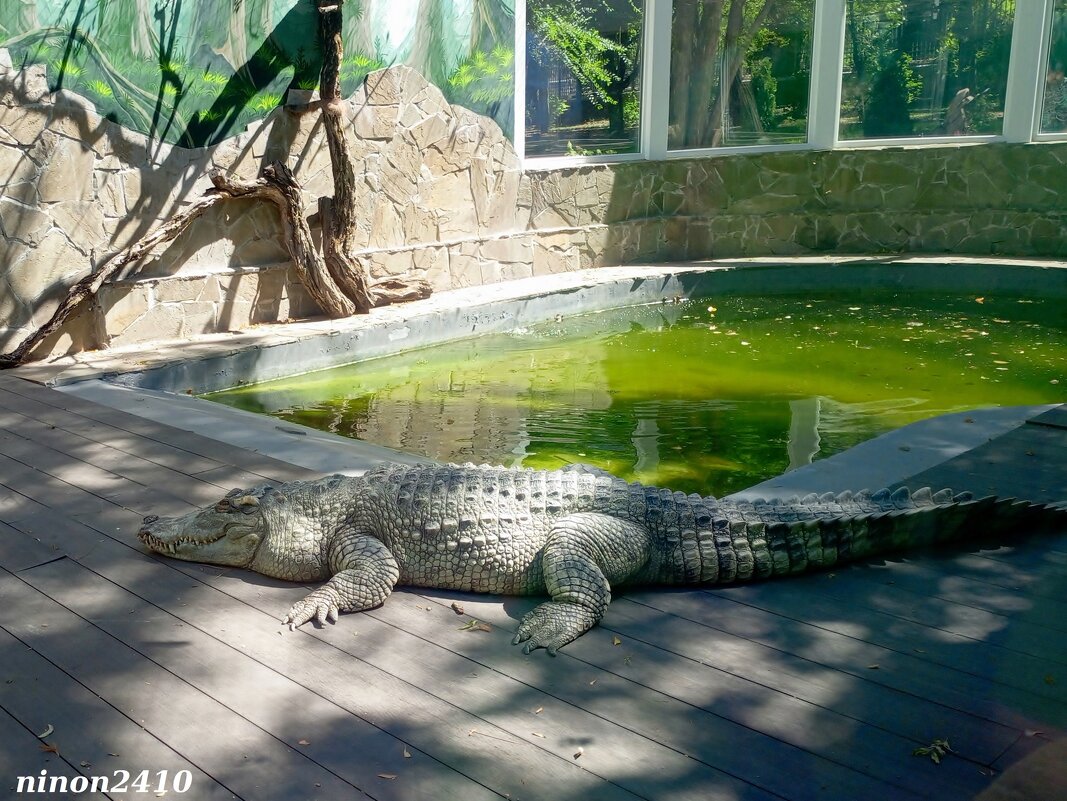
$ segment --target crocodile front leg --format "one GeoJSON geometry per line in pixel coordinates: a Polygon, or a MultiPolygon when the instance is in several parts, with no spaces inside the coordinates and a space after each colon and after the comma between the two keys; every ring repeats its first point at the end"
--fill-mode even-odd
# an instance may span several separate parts
{"type": "Polygon", "coordinates": [[[543,646],[551,656],[561,647],[575,639],[598,623],[611,600],[611,585],[625,582],[644,567],[650,552],[650,536],[644,528],[631,522],[600,513],[576,513],[559,519],[549,533],[542,558],[546,587],[552,599],[524,616],[513,640],[514,644],[524,643],[524,654],[543,646]]]}
{"type": "Polygon", "coordinates": [[[320,625],[326,622],[336,622],[340,611],[360,611],[378,606],[389,596],[399,577],[399,568],[396,560],[386,545],[375,537],[359,534],[349,534],[337,538],[329,552],[329,565],[332,576],[326,583],[292,606],[282,621],[292,629],[314,618],[320,625]]]}

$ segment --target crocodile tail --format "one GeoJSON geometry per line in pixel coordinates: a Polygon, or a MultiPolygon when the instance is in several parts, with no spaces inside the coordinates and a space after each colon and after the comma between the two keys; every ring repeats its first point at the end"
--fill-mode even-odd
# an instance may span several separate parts
{"type": "Polygon", "coordinates": [[[993,536],[1016,537],[1067,529],[1067,509],[1038,505],[1012,498],[987,497],[975,499],[968,493],[954,494],[950,489],[932,493],[927,487],[912,494],[904,488],[894,491],[813,495],[782,502],[776,499],[743,504],[742,521],[717,521],[719,531],[697,539],[700,544],[714,545],[714,552],[699,553],[702,570],[686,569],[680,583],[724,583],[817,570],[878,555],[954,541],[977,540],[993,536]]]}

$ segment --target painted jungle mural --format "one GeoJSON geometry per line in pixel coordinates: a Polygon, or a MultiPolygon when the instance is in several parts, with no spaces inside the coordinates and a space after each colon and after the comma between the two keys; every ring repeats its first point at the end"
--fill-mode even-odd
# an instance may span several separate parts
{"type": "MultiPolygon", "coordinates": [[[[161,140],[189,147],[211,144],[232,135],[284,103],[289,89],[313,90],[317,86],[320,61],[315,0],[223,0],[214,3],[191,0],[0,0],[0,47],[8,47],[15,65],[44,64],[51,88],[69,90],[90,99],[102,116],[161,140]]],[[[371,70],[403,63],[420,71],[443,91],[449,100],[496,119],[509,135],[512,129],[514,0],[349,0],[344,3],[344,59],[341,73],[343,94],[349,95],[371,70]]]]}

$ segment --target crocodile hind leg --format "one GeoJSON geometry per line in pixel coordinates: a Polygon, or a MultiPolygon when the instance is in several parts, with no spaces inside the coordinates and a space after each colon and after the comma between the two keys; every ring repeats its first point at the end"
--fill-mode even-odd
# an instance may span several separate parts
{"type": "Polygon", "coordinates": [[[322,586],[314,590],[302,600],[293,605],[282,621],[292,629],[314,618],[320,625],[326,622],[336,622],[340,611],[360,611],[380,605],[390,594],[399,577],[399,569],[396,559],[384,543],[372,536],[354,534],[338,538],[329,553],[329,564],[332,577],[322,586]]]}
{"type": "Polygon", "coordinates": [[[543,550],[542,564],[546,587],[552,599],[524,616],[513,640],[514,644],[524,643],[523,652],[528,653],[543,646],[551,656],[559,648],[575,639],[598,623],[611,600],[611,586],[629,580],[644,567],[650,553],[650,536],[643,527],[628,521],[599,513],[575,513],[559,519],[552,527],[543,550]]]}

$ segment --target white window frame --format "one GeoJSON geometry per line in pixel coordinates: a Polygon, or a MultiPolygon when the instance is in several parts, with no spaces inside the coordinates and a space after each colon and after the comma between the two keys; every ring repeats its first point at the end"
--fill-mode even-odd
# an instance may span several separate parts
{"type": "Polygon", "coordinates": [[[807,140],[801,143],[731,146],[669,150],[667,146],[673,0],[644,0],[641,116],[638,152],[614,155],[525,157],[525,112],[526,0],[515,0],[515,98],[514,127],[515,147],[525,170],[547,170],[599,164],[667,160],[756,153],[813,150],[956,145],[1001,142],[1067,141],[1067,132],[1043,133],[1039,131],[1044,82],[1050,43],[1054,0],[1018,0],[1014,17],[1002,133],[995,135],[927,136],[869,139],[841,139],[839,132],[846,19],[846,0],[815,0],[807,140]]]}

